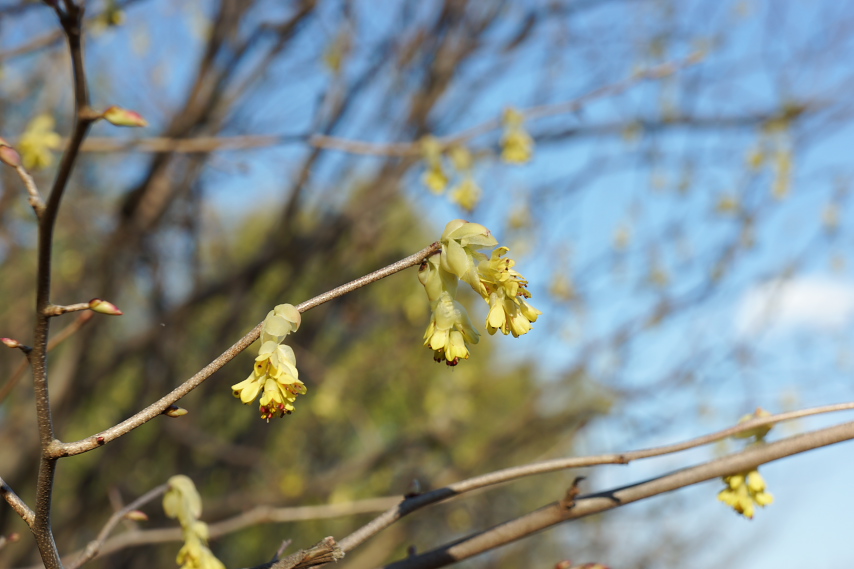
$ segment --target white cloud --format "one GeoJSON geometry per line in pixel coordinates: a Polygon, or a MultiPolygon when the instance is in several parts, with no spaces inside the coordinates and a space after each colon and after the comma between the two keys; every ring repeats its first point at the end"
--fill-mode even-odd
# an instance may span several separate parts
{"type": "Polygon", "coordinates": [[[737,334],[742,337],[762,333],[799,329],[804,329],[823,332],[840,330],[854,318],[854,286],[851,282],[820,276],[773,280],[757,286],[747,291],[742,297],[736,314],[735,325],[737,334]]]}

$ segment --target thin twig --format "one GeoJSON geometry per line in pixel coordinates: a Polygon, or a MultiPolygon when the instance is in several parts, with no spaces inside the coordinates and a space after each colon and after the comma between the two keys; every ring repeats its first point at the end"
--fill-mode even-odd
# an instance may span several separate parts
{"type": "Polygon", "coordinates": [[[119,510],[112,515],[99,533],[95,540],[90,542],[80,556],[67,564],[67,569],[76,569],[85,563],[97,556],[108,537],[118,523],[130,512],[137,509],[154,500],[165,493],[169,488],[169,484],[163,484],[154,488],[119,510]]]}
{"type": "MultiPolygon", "coordinates": [[[[303,521],[338,518],[348,516],[380,512],[399,502],[401,498],[394,496],[373,498],[343,503],[294,507],[273,507],[268,505],[258,506],[235,516],[208,525],[210,539],[214,540],[247,528],[268,523],[289,523],[303,521]]],[[[102,543],[95,557],[102,557],[124,549],[146,545],[183,541],[183,534],[180,527],[128,531],[111,537],[102,543]]],[[[75,559],[85,553],[82,549],[67,556],[71,559],[75,559]]]]}
{"type": "Polygon", "coordinates": [[[86,302],[87,303],[77,303],[70,305],[50,305],[45,310],[45,314],[49,316],[58,316],[66,313],[78,311],[88,310],[91,308],[90,303],[86,302]]]}
{"type": "MultiPolygon", "coordinates": [[[[84,312],[75,319],[58,333],[51,337],[48,343],[47,350],[49,354],[52,350],[74,334],[93,318],[94,313],[90,312],[84,312]]],[[[28,365],[28,361],[23,360],[15,370],[0,390],[0,404],[4,403],[3,402],[18,382],[23,377],[28,365]]]]}
{"type": "Polygon", "coordinates": [[[703,446],[759,427],[819,414],[854,409],[854,402],[850,402],[796,411],[750,420],[729,428],[683,442],[654,448],[620,453],[558,459],[508,468],[465,480],[404,500],[340,541],[341,547],[348,552],[403,517],[428,505],[443,501],[464,493],[528,476],[573,468],[587,467],[608,464],[627,464],[634,460],[661,456],[703,446]]]}
{"type": "Polygon", "coordinates": [[[763,464],[818,448],[854,439],[854,421],[785,439],[772,443],[751,447],[739,453],[680,470],[643,482],[578,498],[570,509],[562,507],[559,500],[528,514],[417,556],[407,558],[386,566],[385,569],[433,569],[449,565],[512,542],[562,522],[579,518],[619,507],[640,500],[738,472],[752,470],[763,464]]]}
{"type": "Polygon", "coordinates": [[[28,526],[32,528],[34,522],[35,514],[29,507],[13,490],[1,477],[0,479],[0,495],[2,495],[5,501],[15,510],[28,526]]]}
{"type": "MultiPolygon", "coordinates": [[[[46,456],[57,458],[76,455],[95,449],[124,435],[163,413],[167,408],[189,393],[258,339],[261,329],[262,323],[258,323],[253,329],[206,366],[168,394],[126,420],[101,432],[75,442],[54,441],[47,450],[46,456]]],[[[420,251],[388,266],[322,294],[300,304],[295,308],[303,312],[407,268],[418,265],[425,259],[438,252],[441,247],[437,242],[420,251]]]]}
{"type": "Polygon", "coordinates": [[[36,184],[33,178],[23,165],[18,165],[15,169],[24,184],[29,195],[29,199],[28,200],[35,213],[37,218],[40,219],[45,208],[45,204],[39,192],[36,184]]]}
{"type": "MultiPolygon", "coordinates": [[[[280,135],[244,135],[228,137],[211,136],[181,139],[156,137],[122,140],[109,137],[93,137],[84,144],[82,151],[91,152],[205,153],[209,152],[277,146],[297,142],[303,142],[317,148],[342,151],[353,154],[389,157],[420,157],[423,152],[419,142],[390,143],[373,143],[318,134],[284,134],[280,135]]],[[[699,62],[703,58],[698,54],[694,54],[682,60],[666,63],[635,74],[619,82],[600,87],[574,99],[557,103],[537,106],[518,110],[527,120],[578,112],[583,106],[594,100],[618,94],[645,80],[662,78],[699,62]]],[[[438,139],[441,146],[448,147],[460,144],[503,127],[502,118],[494,118],[470,128],[438,139]]]]}

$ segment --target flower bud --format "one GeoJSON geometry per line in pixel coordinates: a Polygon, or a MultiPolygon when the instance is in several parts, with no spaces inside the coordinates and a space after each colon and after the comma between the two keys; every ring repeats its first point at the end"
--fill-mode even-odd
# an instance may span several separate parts
{"type": "Polygon", "coordinates": [[[135,521],[148,521],[149,517],[143,512],[139,510],[133,510],[125,514],[124,518],[128,520],[135,521]]]}
{"type": "Polygon", "coordinates": [[[0,161],[14,168],[21,166],[21,157],[17,151],[4,139],[0,137],[0,161]]]}
{"type": "Polygon", "coordinates": [[[162,413],[170,417],[176,418],[188,414],[188,410],[182,408],[175,405],[171,405],[162,413]]]}
{"type": "Polygon", "coordinates": [[[108,315],[123,315],[123,312],[113,304],[107,301],[96,298],[89,301],[89,307],[92,311],[108,315]]]}
{"type": "Polygon", "coordinates": [[[6,346],[10,348],[20,348],[24,346],[18,341],[14,339],[4,337],[0,338],[0,342],[1,342],[6,346]]]}
{"type": "Polygon", "coordinates": [[[115,106],[111,106],[103,113],[102,117],[113,125],[131,127],[144,127],[148,125],[147,121],[137,112],[115,106]]]}

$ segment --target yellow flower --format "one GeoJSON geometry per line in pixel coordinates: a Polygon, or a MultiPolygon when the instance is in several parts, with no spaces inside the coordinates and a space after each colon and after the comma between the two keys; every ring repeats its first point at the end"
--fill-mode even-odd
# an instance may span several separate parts
{"type": "Polygon", "coordinates": [[[209,532],[207,524],[197,519],[201,516],[202,508],[201,498],[192,480],[188,477],[183,475],[175,475],[168,480],[169,488],[163,497],[163,508],[167,516],[171,518],[177,518],[182,528],[185,542],[179,551],[176,560],[182,569],[225,569],[224,565],[217,559],[207,546],[209,532]]]}
{"type": "Polygon", "coordinates": [[[719,492],[718,499],[731,507],[737,512],[749,519],[753,518],[756,506],[764,507],[773,503],[773,495],[766,491],[766,484],[757,469],[723,477],[723,480],[728,486],[719,492]]]}
{"type": "Polygon", "coordinates": [[[516,337],[528,333],[532,328],[531,324],[543,313],[526,301],[531,295],[527,288],[528,281],[519,273],[513,269],[515,260],[502,257],[510,250],[506,247],[498,247],[492,254],[489,260],[480,263],[478,267],[479,277],[484,288],[489,295],[485,298],[490,306],[486,324],[489,334],[493,334],[500,329],[504,335],[512,334],[516,337]]]}
{"type": "Polygon", "coordinates": [[[456,186],[450,195],[452,201],[458,204],[467,211],[471,212],[478,204],[482,193],[481,189],[469,173],[463,179],[458,186],[456,186]]]}
{"type": "Polygon", "coordinates": [[[247,379],[232,386],[233,394],[245,404],[252,403],[261,394],[259,408],[262,419],[268,420],[274,417],[281,417],[292,412],[297,396],[306,392],[305,384],[299,380],[294,351],[291,347],[281,343],[288,334],[297,330],[301,322],[301,315],[296,308],[288,304],[283,304],[268,313],[262,326],[261,336],[262,344],[255,362],[253,371],[247,379]]]}
{"type": "Polygon", "coordinates": [[[421,138],[420,143],[423,158],[427,166],[427,169],[422,177],[422,182],[432,191],[437,194],[442,194],[449,183],[449,178],[443,167],[442,146],[438,139],[430,135],[421,138]]]}
{"type": "Polygon", "coordinates": [[[441,237],[442,250],[440,256],[440,264],[441,268],[467,283],[477,292],[486,299],[488,293],[481,283],[475,262],[487,259],[486,255],[478,251],[482,248],[495,247],[498,243],[487,228],[479,224],[457,219],[448,223],[441,237]]]}
{"type": "Polygon", "coordinates": [[[40,169],[48,167],[53,163],[53,156],[51,151],[59,149],[62,143],[61,136],[54,131],[55,121],[53,117],[47,114],[41,114],[32,119],[22,134],[18,145],[18,149],[22,156],[24,166],[28,169],[40,169]]]}
{"type": "Polygon", "coordinates": [[[434,352],[434,358],[436,362],[446,361],[447,365],[454,366],[458,364],[460,359],[468,359],[469,355],[468,344],[476,344],[479,340],[479,334],[474,328],[464,308],[447,292],[443,292],[437,301],[433,303],[433,312],[431,321],[424,336],[424,345],[430,347],[434,352]]]}

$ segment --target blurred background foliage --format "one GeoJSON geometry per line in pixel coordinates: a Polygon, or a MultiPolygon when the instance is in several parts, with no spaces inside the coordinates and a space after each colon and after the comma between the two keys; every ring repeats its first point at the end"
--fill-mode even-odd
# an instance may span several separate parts
{"type": "MultiPolygon", "coordinates": [[[[533,304],[546,313],[522,339],[483,336],[470,359],[453,369],[434,364],[421,339],[430,313],[413,268],[311,311],[291,343],[308,390],[293,415],[267,424],[230,396],[229,387],[250,373],[252,354],[241,355],[181,402],[188,416],[154,421],[101,450],[64,460],[59,466],[54,514],[60,552],[75,551],[93,538],[112,510],[181,472],[198,484],[209,523],[263,504],[280,506],[322,504],[404,494],[415,478],[427,489],[509,466],[579,453],[618,451],[733,421],[759,404],[780,408],[850,393],[829,383],[802,399],[800,373],[848,370],[847,324],[826,342],[800,332],[774,341],[732,330],[737,301],[750,286],[817,272],[848,278],[850,152],[843,150],[850,108],[852,6],[841,3],[675,1],[671,0],[476,2],[457,0],[402,2],[228,0],[175,3],[161,0],[89,1],[87,59],[95,106],[119,105],[140,111],[152,125],[140,134],[96,124],[66,198],[56,234],[54,300],[65,304],[102,296],[123,308],[124,318],[95,318],[51,354],[51,395],[60,439],[75,440],[112,425],[175,387],[253,327],[275,304],[300,302],[410,254],[437,239],[446,221],[462,216],[490,227],[532,283],[533,304]],[[420,182],[426,166],[418,152],[341,152],[311,135],[320,134],[375,143],[414,142],[429,134],[443,138],[501,116],[505,109],[564,103],[650,67],[699,53],[704,62],[590,101],[571,111],[524,124],[535,142],[533,161],[519,167],[501,162],[501,125],[467,141],[474,163],[449,183],[477,182],[483,197],[465,211],[450,186],[439,196],[420,182]]],[[[29,151],[40,188],[49,188],[59,135],[70,131],[69,61],[52,11],[37,2],[6,0],[0,6],[0,135],[29,151]]],[[[467,567],[547,567],[566,556],[628,567],[679,567],[709,546],[710,526],[689,534],[660,519],[685,507],[677,496],[648,510],[583,521],[566,532],[544,533],[467,563],[467,567]],[[659,523],[658,539],[625,538],[619,523],[659,523]]],[[[559,473],[509,485],[413,515],[346,558],[343,568],[370,567],[486,527],[561,497],[575,473],[559,473]]],[[[3,334],[27,342],[32,321],[35,226],[18,179],[6,168],[0,177],[0,319],[3,334]]],[[[32,496],[38,450],[31,392],[26,379],[10,384],[21,357],[8,350],[0,362],[0,473],[20,495],[32,496]]],[[[369,520],[363,515],[254,527],[213,541],[213,550],[229,566],[254,565],[270,558],[285,537],[301,548],[327,535],[342,536],[369,520]]],[[[94,567],[170,567],[178,543],[126,549],[90,563],[94,567]]],[[[27,535],[0,551],[0,566],[24,566],[39,560],[27,535]]],[[[27,532],[10,508],[0,508],[0,533],[27,532]]],[[[478,323],[486,314],[472,295],[464,299],[478,323]]],[[[158,506],[144,527],[169,525],[158,506]]],[[[55,320],[56,334],[74,315],[55,320]]]]}

